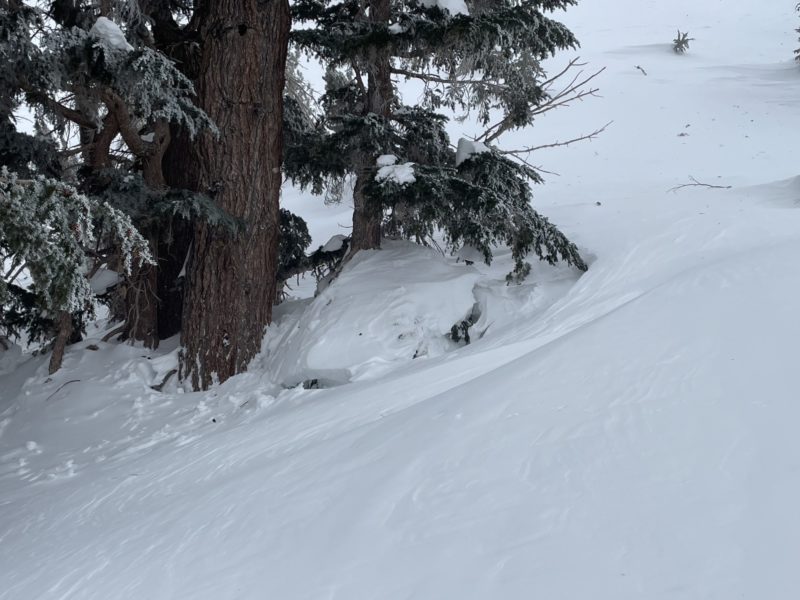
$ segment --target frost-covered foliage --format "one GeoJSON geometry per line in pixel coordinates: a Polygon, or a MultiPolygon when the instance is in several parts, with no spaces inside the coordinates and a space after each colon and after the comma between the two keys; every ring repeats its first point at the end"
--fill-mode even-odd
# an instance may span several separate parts
{"type": "Polygon", "coordinates": [[[81,93],[97,104],[103,102],[111,104],[119,98],[134,118],[144,121],[162,120],[182,125],[193,137],[201,128],[213,128],[211,121],[193,102],[194,86],[164,54],[147,47],[126,49],[118,43],[110,43],[94,31],[73,27],[53,31],[44,41],[43,47],[36,57],[36,68],[47,74],[43,85],[50,90],[70,90],[79,87],[81,93]]]}
{"type": "MultiPolygon", "coordinates": [[[[168,185],[170,173],[164,171],[171,142],[177,138],[186,144],[202,130],[215,131],[209,117],[194,103],[195,91],[191,80],[164,51],[166,44],[159,43],[153,13],[185,22],[187,7],[127,0],[110,0],[101,4],[88,0],[66,2],[0,2],[0,163],[22,178],[36,183],[43,176],[77,191],[92,208],[90,221],[119,229],[116,233],[106,229],[102,234],[114,243],[103,250],[120,258],[130,254],[125,231],[133,225],[147,237],[153,254],[162,250],[170,257],[158,259],[158,272],[169,262],[168,277],[154,285],[153,269],[136,269],[113,301],[115,317],[153,313],[132,304],[150,307],[167,301],[180,305],[180,301],[167,295],[181,293],[174,281],[188,248],[188,235],[180,237],[181,248],[171,246],[178,236],[172,236],[175,215],[188,220],[203,218],[235,230],[240,224],[218,208],[210,198],[168,185]],[[35,135],[23,131],[14,114],[22,109],[33,113],[35,135]]],[[[44,298],[51,283],[36,291],[38,305],[73,311],[86,303],[77,286],[86,284],[79,278],[74,285],[52,280],[57,298],[44,298]],[[64,308],[63,285],[72,290],[72,299],[64,308]]],[[[170,314],[173,321],[180,323],[180,315],[170,314]]],[[[44,274],[35,281],[51,282],[44,274]]],[[[125,266],[113,265],[115,271],[125,266]]]]}
{"type": "Polygon", "coordinates": [[[521,166],[482,145],[486,157],[457,160],[445,128],[444,109],[474,114],[486,128],[485,142],[491,142],[507,131],[530,125],[543,103],[550,99],[541,61],[560,50],[577,47],[578,41],[565,26],[544,14],[575,4],[575,0],[474,0],[467,2],[396,0],[386,4],[379,2],[298,0],[293,4],[294,18],[304,24],[293,33],[294,42],[325,62],[328,67],[322,117],[295,128],[287,139],[286,172],[299,185],[340,196],[345,178],[354,176],[356,193],[366,193],[367,202],[382,209],[384,234],[410,238],[425,243],[440,229],[453,250],[466,243],[479,247],[489,262],[494,244],[509,244],[515,257],[514,279],[523,277],[530,268],[523,258],[530,252],[549,262],[561,259],[581,269],[586,268],[575,247],[557,229],[529,206],[532,196],[528,184],[542,181],[532,169],[521,166]],[[423,82],[423,101],[414,106],[404,104],[397,85],[404,79],[423,82]],[[394,156],[391,165],[384,158],[394,156]]]}
{"type": "MultiPolygon", "coordinates": [[[[0,172],[0,255],[4,269],[0,284],[0,304],[5,308],[7,302],[23,300],[29,306],[33,306],[32,318],[49,318],[62,311],[73,313],[91,312],[93,293],[87,276],[93,269],[114,260],[113,267],[128,275],[137,263],[152,262],[147,242],[139,233],[126,214],[78,192],[74,187],[57,180],[40,177],[24,180],[4,167],[0,172]],[[22,286],[16,285],[14,280],[23,272],[29,276],[30,284],[21,295],[22,286]],[[111,245],[118,250],[112,256],[105,254],[105,248],[111,245]]],[[[18,335],[20,331],[10,328],[3,313],[0,323],[5,335],[18,335]]]]}

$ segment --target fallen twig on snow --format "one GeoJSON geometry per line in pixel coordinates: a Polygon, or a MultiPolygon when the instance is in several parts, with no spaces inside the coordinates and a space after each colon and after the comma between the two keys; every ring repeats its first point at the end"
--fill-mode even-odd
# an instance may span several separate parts
{"type": "Polygon", "coordinates": [[[730,185],[716,185],[705,183],[698,181],[694,176],[689,176],[690,183],[682,184],[669,189],[668,192],[675,192],[683,188],[690,187],[704,187],[714,189],[730,189],[733,187],[730,185]]]}

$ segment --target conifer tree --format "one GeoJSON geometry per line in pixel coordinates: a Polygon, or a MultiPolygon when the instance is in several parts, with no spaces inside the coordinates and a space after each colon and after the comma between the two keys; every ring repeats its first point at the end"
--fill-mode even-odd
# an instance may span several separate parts
{"type": "MultiPolygon", "coordinates": [[[[184,212],[199,202],[168,193],[162,166],[165,151],[170,142],[170,126],[182,128],[191,137],[203,129],[214,129],[210,119],[195,105],[193,85],[175,66],[173,62],[152,46],[152,36],[135,1],[121,0],[101,3],[57,0],[47,3],[6,0],[0,5],[0,158],[7,169],[31,180],[44,176],[54,177],[77,190],[98,206],[110,205],[131,218],[133,227],[144,230],[150,240],[149,253],[155,254],[155,241],[149,224],[165,213],[184,212]],[[33,135],[21,130],[14,112],[24,105],[34,112],[35,126],[33,135]]],[[[125,334],[154,347],[158,340],[155,324],[156,298],[154,289],[155,265],[148,262],[135,262],[118,289],[124,290],[120,317],[125,320],[125,334]]],[[[106,258],[106,267],[124,271],[118,264],[121,248],[115,248],[106,258]]]]}
{"type": "Polygon", "coordinates": [[[343,178],[354,177],[352,249],[357,250],[380,247],[381,232],[424,240],[441,228],[451,248],[466,244],[478,247],[489,262],[494,244],[505,243],[510,247],[516,264],[511,278],[522,278],[530,268],[524,258],[531,252],[550,263],[560,259],[581,269],[587,268],[574,244],[530,206],[530,184],[542,181],[536,171],[491,147],[506,131],[531,125],[537,115],[582,93],[573,85],[557,100],[550,94],[541,61],[560,50],[577,47],[577,40],[566,27],[545,14],[575,4],[575,0],[436,0],[346,0],[342,2],[296,0],[293,15],[303,25],[293,32],[293,41],[322,60],[328,67],[324,117],[287,153],[286,171],[295,181],[316,191],[340,189],[343,178]],[[477,144],[463,139],[458,154],[452,150],[445,126],[444,109],[474,114],[486,129],[477,144]],[[397,86],[403,80],[420,81],[425,88],[420,106],[405,105],[397,86]]]}

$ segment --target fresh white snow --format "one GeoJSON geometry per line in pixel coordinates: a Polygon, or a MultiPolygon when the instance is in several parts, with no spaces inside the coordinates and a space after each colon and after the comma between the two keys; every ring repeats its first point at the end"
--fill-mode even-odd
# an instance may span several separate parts
{"type": "Polygon", "coordinates": [[[134,47],[127,41],[124,34],[118,25],[106,17],[100,16],[96,21],[90,30],[90,34],[98,39],[107,46],[116,49],[126,51],[133,51],[134,47]]]}
{"type": "Polygon", "coordinates": [[[414,162],[409,162],[397,164],[394,162],[387,162],[389,158],[396,160],[393,155],[384,155],[379,158],[378,164],[379,168],[375,177],[376,180],[382,182],[390,181],[400,185],[407,185],[416,181],[414,174],[414,162]],[[380,164],[380,159],[385,159],[383,165],[380,164]]]}
{"type": "MultiPolygon", "coordinates": [[[[531,161],[559,174],[534,191],[536,206],[575,239],[591,266],[586,274],[536,263],[522,286],[504,286],[511,259],[502,249],[491,268],[397,242],[354,258],[337,281],[315,298],[282,303],[252,370],[204,393],[185,392],[171,376],[160,391],[153,390],[177,364],[177,340],[167,340],[158,351],[102,342],[103,324],[67,352],[64,369],[48,378],[47,357],[0,350],[0,600],[218,599],[402,599],[793,600],[800,596],[800,463],[798,386],[795,375],[800,325],[794,300],[800,293],[800,154],[793,137],[800,128],[800,66],[791,60],[797,20],[793,2],[745,0],[621,0],[603,3],[584,1],[563,16],[580,39],[585,69],[607,67],[597,81],[602,95],[548,115],[532,131],[515,133],[505,146],[540,145],[614,123],[595,141],[533,154],[531,161]],[[477,309],[471,345],[455,344],[446,338],[448,325],[477,309]],[[678,27],[695,39],[686,55],[674,55],[670,43],[678,27]],[[288,387],[313,378],[325,389],[288,387]],[[683,187],[690,178],[724,188],[683,187]]],[[[284,202],[307,219],[317,245],[347,229],[351,206],[333,206],[287,188],[284,202]]],[[[452,122],[453,139],[478,133],[452,122]]]]}

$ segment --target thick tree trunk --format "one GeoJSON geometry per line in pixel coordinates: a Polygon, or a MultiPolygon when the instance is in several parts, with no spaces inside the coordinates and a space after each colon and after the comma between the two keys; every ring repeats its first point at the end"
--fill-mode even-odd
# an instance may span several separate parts
{"type": "Polygon", "coordinates": [[[194,389],[207,389],[215,380],[222,381],[245,370],[260,347],[265,328],[269,324],[276,285],[282,152],[282,124],[284,75],[289,29],[289,9],[287,0],[219,0],[209,3],[199,34],[203,48],[197,87],[199,103],[221,130],[218,140],[207,134],[198,141],[201,172],[200,189],[209,191],[221,207],[243,222],[244,230],[234,235],[205,223],[197,224],[190,263],[182,337],[184,350],[181,361],[181,377],[190,379],[194,389]]]}
{"type": "MultiPolygon", "coordinates": [[[[362,155],[356,166],[356,181],[354,189],[354,206],[352,240],[352,252],[364,249],[380,248],[383,213],[382,207],[379,203],[371,201],[365,193],[365,187],[374,172],[376,156],[362,155]]],[[[373,46],[368,50],[366,58],[367,80],[367,95],[364,112],[374,114],[386,119],[390,116],[393,91],[390,69],[391,65],[390,50],[373,46]]],[[[390,0],[371,0],[369,4],[369,21],[388,23],[391,15],[390,0]]]]}

